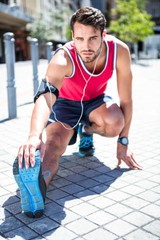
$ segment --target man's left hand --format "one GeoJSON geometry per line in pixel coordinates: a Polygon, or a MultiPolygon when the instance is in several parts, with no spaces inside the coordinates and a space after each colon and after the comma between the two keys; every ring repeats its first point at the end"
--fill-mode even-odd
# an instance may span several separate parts
{"type": "Polygon", "coordinates": [[[124,161],[128,167],[134,170],[141,170],[144,168],[138,164],[135,160],[133,154],[128,148],[128,146],[125,146],[120,143],[117,143],[117,154],[118,164],[117,166],[119,167],[121,163],[121,161],[124,161]]]}

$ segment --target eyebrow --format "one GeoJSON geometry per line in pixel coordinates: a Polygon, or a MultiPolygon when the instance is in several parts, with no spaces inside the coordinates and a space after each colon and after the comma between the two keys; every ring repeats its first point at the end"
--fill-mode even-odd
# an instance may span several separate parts
{"type": "MultiPolygon", "coordinates": [[[[97,35],[93,35],[93,36],[88,37],[90,38],[97,38],[99,36],[97,35]]],[[[84,37],[77,36],[74,38],[78,38],[83,39],[84,37]]]]}

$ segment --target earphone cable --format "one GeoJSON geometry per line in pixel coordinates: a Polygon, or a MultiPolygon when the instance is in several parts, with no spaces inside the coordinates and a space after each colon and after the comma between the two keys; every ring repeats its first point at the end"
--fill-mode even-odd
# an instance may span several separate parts
{"type": "Polygon", "coordinates": [[[78,61],[78,57],[75,48],[76,62],[78,67],[85,82],[85,85],[83,89],[81,100],[80,99],[81,112],[80,116],[77,122],[73,127],[69,127],[65,126],[65,124],[59,120],[57,118],[55,111],[53,110],[52,101],[52,95],[49,84],[48,83],[48,87],[50,92],[50,104],[51,110],[54,115],[55,120],[60,123],[61,123],[61,124],[65,129],[70,130],[71,130],[77,127],[80,122],[83,115],[84,108],[83,104],[83,100],[85,95],[86,89],[89,82],[93,76],[94,73],[98,62],[98,60],[100,56],[102,49],[101,47],[101,50],[98,56],[94,65],[93,71],[92,72],[88,79],[86,79],[81,69],[78,61]]]}

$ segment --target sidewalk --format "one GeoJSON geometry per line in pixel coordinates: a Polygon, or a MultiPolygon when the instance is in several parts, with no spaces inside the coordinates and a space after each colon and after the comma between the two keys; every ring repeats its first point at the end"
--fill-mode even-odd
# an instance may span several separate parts
{"type": "MultiPolygon", "coordinates": [[[[60,161],[60,168],[57,175],[48,188],[47,195],[45,213],[43,217],[39,219],[30,219],[21,214],[19,191],[12,175],[12,164],[17,152],[19,145],[25,142],[28,133],[30,117],[33,105],[32,100],[32,68],[30,62],[16,64],[16,75],[18,115],[17,119],[7,120],[7,112],[5,78],[5,65],[0,65],[0,74],[4,81],[0,81],[0,134],[1,138],[0,145],[0,239],[20,239],[83,240],[160,240],[160,92],[160,60],[149,60],[138,65],[132,64],[133,74],[133,86],[134,112],[130,135],[130,147],[134,152],[135,158],[145,169],[141,171],[131,171],[123,163],[120,169],[116,168],[116,138],[109,139],[95,135],[94,137],[96,152],[94,157],[82,158],[77,155],[78,143],[72,146],[69,146],[60,161]]],[[[48,63],[45,60],[40,63],[39,69],[41,78],[42,78],[48,63]]]]}

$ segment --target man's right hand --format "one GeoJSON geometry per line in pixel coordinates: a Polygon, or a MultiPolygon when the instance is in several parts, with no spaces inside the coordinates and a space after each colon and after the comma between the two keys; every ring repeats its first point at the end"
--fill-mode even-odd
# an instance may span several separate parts
{"type": "Polygon", "coordinates": [[[22,168],[23,166],[23,164],[26,168],[27,170],[30,166],[34,167],[35,163],[35,153],[36,149],[40,149],[41,155],[41,160],[43,159],[45,152],[45,145],[43,141],[42,141],[38,138],[34,136],[30,137],[29,137],[27,142],[26,143],[26,144],[20,146],[19,148],[18,155],[18,159],[19,167],[22,168]],[[23,157],[24,159],[24,164],[23,162],[23,157]]]}

